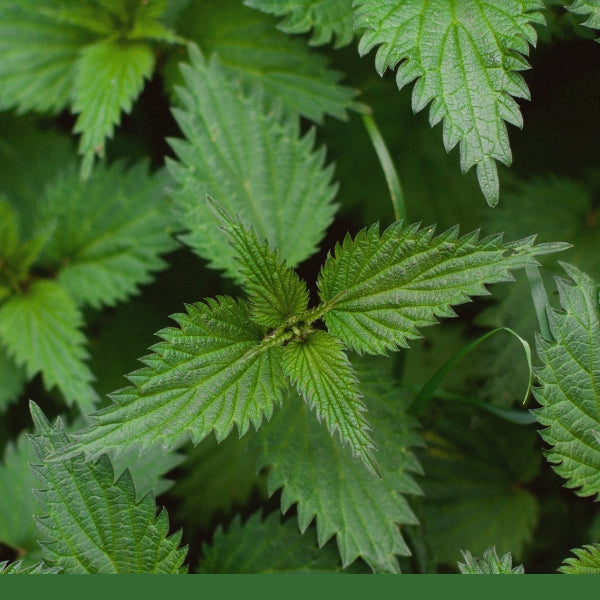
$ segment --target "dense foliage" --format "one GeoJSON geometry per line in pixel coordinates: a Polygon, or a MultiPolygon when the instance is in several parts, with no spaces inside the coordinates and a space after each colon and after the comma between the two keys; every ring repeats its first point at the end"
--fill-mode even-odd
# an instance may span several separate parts
{"type": "Polygon", "coordinates": [[[599,128],[600,0],[220,0],[0,0],[0,573],[534,573],[600,573],[600,375],[599,128]]]}

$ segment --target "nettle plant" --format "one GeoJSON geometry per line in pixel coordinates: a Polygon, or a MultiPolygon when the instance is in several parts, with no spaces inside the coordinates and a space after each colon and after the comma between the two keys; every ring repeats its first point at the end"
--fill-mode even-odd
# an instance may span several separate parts
{"type": "Polygon", "coordinates": [[[598,46],[591,39],[600,25],[600,2],[516,0],[222,0],[22,0],[0,2],[0,252],[0,573],[272,573],[277,572],[432,573],[600,572],[600,521],[593,500],[600,498],[600,343],[598,190],[598,46]],[[546,88],[546,101],[528,108],[533,131],[517,138],[517,173],[500,170],[506,192],[501,203],[498,164],[512,163],[506,123],[524,125],[518,100],[531,95],[522,73],[540,35],[536,92],[562,56],[576,66],[546,88]],[[442,123],[443,138],[409,113],[429,107],[429,124],[442,123]],[[566,130],[557,127],[561,108],[568,104],[572,120],[566,130]],[[447,153],[458,145],[462,172],[461,176],[447,153]],[[361,57],[375,48],[375,70],[361,57]],[[138,363],[156,330],[159,339],[138,363]],[[564,251],[569,261],[557,263],[553,254],[564,251]],[[75,150],[69,130],[81,136],[75,150]]]}

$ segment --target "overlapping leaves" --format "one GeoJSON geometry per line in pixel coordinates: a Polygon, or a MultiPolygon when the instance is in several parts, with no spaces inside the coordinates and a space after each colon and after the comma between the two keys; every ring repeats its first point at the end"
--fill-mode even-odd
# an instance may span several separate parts
{"type": "Polygon", "coordinates": [[[378,74],[398,66],[396,80],[400,88],[416,80],[413,92],[413,108],[416,113],[432,102],[429,119],[432,126],[443,120],[443,136],[445,148],[449,151],[459,143],[461,168],[464,172],[476,165],[479,183],[489,205],[498,203],[499,189],[496,161],[509,165],[512,159],[505,122],[522,127],[522,116],[515,98],[529,98],[528,87],[519,72],[529,67],[524,57],[536,42],[536,33],[532,24],[545,22],[541,12],[544,6],[539,0],[489,2],[474,0],[428,2],[424,0],[357,0],[354,26],[363,32],[358,49],[362,56],[378,45],[375,63],[378,74]]]}
{"type": "Polygon", "coordinates": [[[304,531],[316,517],[318,544],[323,546],[331,537],[335,536],[344,568],[361,556],[375,572],[399,572],[396,555],[409,555],[409,550],[396,524],[416,523],[416,519],[403,494],[419,494],[420,490],[413,477],[422,471],[411,450],[422,442],[415,432],[416,422],[405,413],[407,401],[393,385],[389,374],[373,365],[366,365],[358,371],[376,442],[380,448],[377,454],[382,476],[377,480],[354,460],[348,448],[341,448],[315,419],[296,395],[292,395],[281,412],[260,435],[260,465],[270,466],[268,483],[270,494],[282,487],[281,505],[284,512],[296,503],[300,530],[304,531]]]}
{"type": "Polygon", "coordinates": [[[341,84],[342,74],[330,68],[327,59],[322,55],[311,51],[302,40],[295,39],[276,29],[274,21],[270,17],[243,5],[242,0],[221,0],[217,3],[203,2],[192,2],[181,12],[177,21],[177,28],[180,34],[197,43],[206,54],[216,53],[229,74],[241,79],[245,86],[262,85],[271,101],[278,99],[282,104],[287,114],[297,114],[321,124],[327,114],[344,120],[349,110],[362,108],[354,99],[357,92],[341,84]]]}
{"type": "MultiPolygon", "coordinates": [[[[85,337],[81,330],[84,324],[82,305],[113,305],[137,292],[139,285],[151,281],[153,273],[167,265],[159,256],[176,246],[170,234],[172,221],[165,206],[164,170],[150,176],[147,164],[141,163],[129,169],[120,163],[96,169],[92,177],[83,183],[77,175],[74,157],[67,154],[61,173],[46,187],[33,179],[27,186],[6,184],[5,201],[0,202],[1,223],[0,236],[0,370],[13,368],[2,394],[4,402],[14,399],[24,378],[30,379],[40,372],[48,389],[57,386],[69,403],[76,403],[84,410],[90,410],[97,397],[91,386],[93,376],[86,365],[85,337]]],[[[35,141],[48,144],[48,151],[54,150],[56,139],[41,135],[35,141]]]]}
{"type": "Polygon", "coordinates": [[[335,47],[339,48],[347,45],[352,41],[354,33],[353,28],[353,21],[352,0],[244,0],[246,5],[274,15],[285,17],[277,27],[285,32],[298,34],[312,32],[312,36],[309,43],[316,46],[332,42],[335,36],[335,47]]]}
{"type": "Polygon", "coordinates": [[[182,565],[186,552],[179,545],[181,533],[169,536],[168,516],[164,510],[157,515],[153,495],[149,493],[140,500],[136,499],[136,490],[127,470],[115,481],[113,468],[107,456],[102,456],[97,462],[85,462],[83,455],[63,461],[47,462],[48,455],[66,446],[70,442],[60,421],[51,426],[39,408],[32,404],[32,416],[38,433],[31,438],[41,464],[33,467],[42,487],[37,496],[44,512],[36,522],[45,539],[42,543],[44,559],[53,566],[60,567],[64,572],[76,574],[140,573],[178,573],[186,570],[182,565]]]}
{"type": "Polygon", "coordinates": [[[110,3],[87,0],[76,3],[65,3],[58,0],[20,0],[0,6],[0,108],[15,108],[19,110],[58,111],[68,106],[79,116],[75,125],[75,133],[81,132],[80,153],[84,154],[83,175],[90,175],[94,155],[104,155],[105,139],[112,137],[114,126],[119,123],[121,112],[128,112],[154,67],[154,41],[172,42],[177,38],[156,20],[165,8],[165,1],[153,2],[120,0],[110,3]]]}
{"type": "Polygon", "coordinates": [[[328,573],[340,572],[339,558],[334,548],[320,549],[317,545],[313,531],[300,534],[293,520],[289,519],[282,523],[277,513],[272,513],[262,520],[259,513],[254,513],[244,524],[238,515],[225,531],[220,526],[216,531],[212,543],[203,547],[204,552],[200,564],[200,572],[208,574],[241,574],[328,573]]]}
{"type": "Polygon", "coordinates": [[[189,231],[183,239],[216,267],[225,270],[229,276],[237,277],[238,269],[227,241],[220,233],[217,219],[203,200],[208,194],[230,211],[237,213],[274,247],[290,265],[295,266],[314,252],[332,218],[335,208],[331,202],[336,190],[331,184],[332,168],[323,166],[324,150],[313,151],[314,131],[301,138],[297,116],[283,117],[277,109],[269,105],[258,88],[246,95],[237,82],[228,76],[216,58],[206,61],[196,48],[190,47],[191,64],[181,66],[187,87],[177,89],[181,107],[172,111],[187,140],[170,140],[180,162],[170,162],[170,169],[178,185],[173,195],[185,226],[189,231]]]}
{"type": "Polygon", "coordinates": [[[378,472],[355,377],[343,347],[382,353],[417,335],[416,326],[436,323],[436,316],[452,316],[450,305],[467,301],[470,295],[485,294],[484,283],[509,279],[509,269],[536,264],[535,255],[562,250],[564,244],[533,245],[533,238],[503,245],[498,235],[477,243],[477,233],[458,238],[456,229],[432,239],[432,231],[394,224],[380,236],[375,227],[360,233],[354,241],[349,238],[328,259],[318,280],[323,304],[305,310],[306,289],[274,249],[217,205],[216,209],[232,242],[230,250],[241,266],[239,270],[249,294],[248,303],[228,297],[206,300],[187,307],[187,313],[173,316],[178,325],[158,332],[163,341],[152,347],[153,353],[141,359],[146,366],[128,376],[133,385],[113,393],[114,404],[93,415],[94,425],[76,436],[78,443],[65,454],[77,453],[81,447],[93,457],[111,448],[123,449],[134,443],[145,449],[157,443],[173,448],[188,433],[195,445],[213,430],[220,441],[237,425],[241,435],[252,425],[258,428],[264,417],[271,418],[275,405],[281,402],[290,383],[294,385],[320,418],[324,418],[332,433],[336,430],[371,471],[378,472]],[[331,332],[318,331],[316,324],[322,317],[331,332]],[[364,323],[377,323],[378,318],[384,324],[377,329],[365,330],[364,323]]]}

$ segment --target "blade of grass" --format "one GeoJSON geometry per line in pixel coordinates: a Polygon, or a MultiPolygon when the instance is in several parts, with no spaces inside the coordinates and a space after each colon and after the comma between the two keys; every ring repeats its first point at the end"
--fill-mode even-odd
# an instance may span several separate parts
{"type": "MultiPolygon", "coordinates": [[[[533,373],[530,347],[528,342],[511,329],[507,327],[500,327],[490,331],[468,344],[442,365],[419,391],[411,403],[409,410],[412,414],[419,414],[425,409],[430,399],[437,395],[438,388],[446,376],[458,362],[487,339],[499,332],[505,331],[517,338],[523,347],[527,359],[529,370],[529,379],[526,392],[523,401],[524,405],[529,395],[533,373]]],[[[515,421],[515,414],[520,412],[509,409],[505,409],[473,400],[467,400],[460,396],[445,394],[439,398],[469,403],[494,413],[503,418],[510,416],[509,420],[515,421]]]]}
{"type": "Polygon", "coordinates": [[[381,165],[389,190],[394,212],[395,220],[406,220],[406,210],[403,193],[399,178],[385,142],[374,120],[370,114],[362,114],[361,116],[366,129],[370,137],[374,149],[381,165]]]}

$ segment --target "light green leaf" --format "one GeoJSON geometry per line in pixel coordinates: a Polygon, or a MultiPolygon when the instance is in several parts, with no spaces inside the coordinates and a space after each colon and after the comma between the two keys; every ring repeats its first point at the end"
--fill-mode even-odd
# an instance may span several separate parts
{"type": "Polygon", "coordinates": [[[149,78],[154,68],[154,53],[148,44],[122,41],[103,41],[89,46],[84,49],[78,62],[74,94],[73,111],[79,115],[74,129],[75,133],[82,133],[79,148],[80,153],[84,155],[82,174],[87,178],[91,172],[94,155],[104,156],[105,140],[112,137],[115,125],[119,125],[121,112],[130,112],[134,101],[142,90],[145,79],[149,78]]]}
{"type": "Polygon", "coordinates": [[[362,106],[355,101],[356,91],[340,84],[342,74],[329,68],[327,58],[310,50],[302,40],[294,39],[276,29],[272,18],[243,5],[241,0],[221,0],[217,3],[193,2],[181,13],[177,22],[177,29],[180,34],[197,43],[206,54],[216,53],[229,72],[251,87],[258,83],[265,89],[271,100],[279,98],[288,113],[299,114],[317,123],[322,123],[326,114],[341,119],[346,119],[348,110],[363,110],[362,106]]]}
{"type": "Polygon", "coordinates": [[[3,2],[0,8],[0,109],[17,108],[22,112],[31,110],[44,111],[60,111],[70,103],[75,79],[75,68],[81,48],[97,39],[97,34],[82,26],[59,18],[60,11],[56,2],[43,2],[45,10],[40,10],[40,0],[20,0],[16,2],[3,2]]]}
{"type": "Polygon", "coordinates": [[[462,574],[524,574],[524,570],[523,565],[512,567],[512,557],[510,553],[506,553],[502,557],[498,557],[495,547],[492,546],[484,551],[481,558],[474,558],[469,551],[462,551],[463,557],[466,563],[458,563],[458,568],[462,574]]]}
{"type": "Polygon", "coordinates": [[[41,371],[45,386],[48,390],[56,385],[69,403],[76,403],[83,412],[92,408],[97,396],[90,383],[94,378],[84,362],[88,355],[84,348],[85,338],[80,329],[83,323],[82,315],[67,292],[55,281],[39,279],[33,282],[25,294],[13,296],[0,306],[0,341],[8,353],[18,366],[24,366],[29,380],[41,371]]]}
{"type": "Polygon", "coordinates": [[[61,570],[56,567],[49,567],[42,563],[40,563],[30,566],[24,566],[22,561],[17,561],[9,564],[7,561],[0,561],[0,575],[9,575],[14,574],[18,575],[31,574],[58,574],[61,570]]]}
{"type": "Polygon", "coordinates": [[[589,544],[579,548],[573,549],[572,552],[576,556],[566,558],[563,563],[558,569],[559,572],[567,574],[600,574],[600,544],[589,544]]]}
{"type": "Polygon", "coordinates": [[[75,453],[81,445],[88,456],[96,457],[110,449],[117,449],[119,453],[135,444],[144,450],[159,443],[165,448],[175,447],[187,433],[196,445],[213,430],[220,441],[237,425],[241,436],[252,425],[258,429],[264,416],[270,419],[275,405],[281,402],[285,382],[280,366],[280,348],[263,341],[264,330],[252,322],[246,304],[228,297],[221,297],[187,306],[187,313],[172,316],[179,326],[164,329],[156,334],[164,340],[152,347],[153,353],[141,359],[146,367],[133,372],[127,377],[134,385],[111,394],[114,404],[92,415],[92,426],[74,436],[78,443],[70,452],[75,453]]]}
{"type": "Polygon", "coordinates": [[[300,339],[290,341],[283,351],[283,371],[294,385],[299,394],[316,415],[319,422],[324,420],[331,435],[338,433],[343,444],[348,444],[354,456],[360,458],[371,472],[380,478],[381,472],[374,454],[375,446],[369,433],[370,427],[364,414],[366,409],[361,399],[357,377],[343,349],[343,344],[325,331],[314,331],[300,339]]]}
{"type": "Polygon", "coordinates": [[[277,27],[287,33],[294,34],[307,33],[312,30],[312,36],[308,44],[317,46],[331,42],[335,35],[335,47],[338,48],[349,45],[353,39],[353,12],[352,8],[353,0],[245,0],[243,4],[273,15],[286,17],[277,27]]]}
{"type": "Polygon", "coordinates": [[[32,403],[31,412],[38,433],[31,438],[41,464],[32,467],[43,488],[36,493],[44,513],[36,522],[45,539],[42,543],[45,560],[71,574],[148,573],[179,573],[187,570],[182,566],[186,553],[185,548],[179,548],[181,533],[168,536],[169,526],[167,513],[163,510],[157,515],[153,496],[149,494],[137,502],[134,485],[127,470],[116,481],[110,460],[105,455],[95,462],[86,462],[83,455],[63,461],[47,462],[47,456],[69,446],[70,441],[59,419],[52,427],[39,408],[32,403]]]}
{"type": "Polygon", "coordinates": [[[11,547],[16,550],[19,556],[30,555],[38,551],[38,532],[33,516],[38,507],[32,490],[38,487],[38,482],[29,466],[36,459],[36,455],[25,434],[21,434],[15,444],[9,443],[5,449],[3,459],[0,465],[0,542],[11,547]]]}
{"type": "Polygon", "coordinates": [[[540,0],[504,0],[492,3],[482,0],[444,0],[437,2],[422,0],[357,0],[354,26],[363,32],[359,45],[359,52],[362,56],[378,45],[375,63],[378,72],[381,76],[387,68],[394,69],[399,64],[396,78],[399,89],[417,79],[413,92],[413,111],[418,112],[432,101],[429,119],[432,127],[443,120],[444,146],[448,152],[460,142],[461,169],[465,172],[475,164],[481,189],[489,205],[494,207],[498,203],[499,189],[496,160],[508,165],[512,160],[505,121],[522,128],[522,116],[514,97],[529,99],[528,87],[518,72],[530,67],[524,57],[537,39],[532,23],[545,23],[541,11],[545,6],[540,0]]]}
{"type": "Polygon", "coordinates": [[[251,447],[252,435],[248,433],[240,439],[230,436],[218,444],[214,436],[207,437],[197,447],[189,449],[187,461],[181,466],[181,473],[169,494],[177,499],[175,515],[188,525],[185,531],[189,534],[193,525],[204,531],[212,531],[216,520],[229,519],[233,516],[234,510],[246,507],[254,492],[262,498],[266,498],[266,475],[262,473],[257,474],[255,468],[257,460],[256,447],[251,447]]]}
{"type": "Polygon", "coordinates": [[[422,516],[427,543],[436,562],[455,565],[460,558],[461,549],[468,548],[478,556],[493,543],[499,553],[511,552],[515,560],[520,558],[527,543],[531,540],[538,517],[539,508],[537,498],[527,490],[527,483],[537,475],[541,461],[535,430],[516,425],[478,411],[475,415],[471,407],[448,404],[431,414],[431,425],[425,429],[423,436],[429,445],[420,457],[426,476],[423,480],[422,516]]]}
{"type": "Polygon", "coordinates": [[[548,309],[548,317],[552,339],[547,340],[538,335],[538,354],[544,366],[536,372],[541,386],[533,390],[536,399],[542,407],[534,411],[538,422],[546,427],[540,433],[542,437],[551,447],[546,456],[556,472],[567,480],[565,485],[579,495],[600,497],[600,444],[598,440],[600,427],[600,332],[599,285],[588,276],[571,265],[561,263],[571,281],[557,278],[557,287],[562,311],[548,309]]]}
{"type": "Polygon", "coordinates": [[[57,273],[57,279],[78,303],[98,308],[105,304],[111,306],[137,292],[139,285],[152,281],[152,273],[165,267],[165,262],[158,256],[176,247],[170,233],[173,226],[165,196],[165,174],[162,170],[150,175],[147,162],[141,162],[127,170],[122,162],[107,167],[99,165],[89,180],[82,182],[73,168],[69,169],[48,187],[37,217],[40,223],[55,221],[56,229],[39,262],[57,273]]]}
{"type": "Polygon", "coordinates": [[[211,201],[210,203],[215,213],[224,224],[222,228],[229,236],[233,250],[241,265],[241,272],[245,289],[249,297],[250,312],[254,321],[268,327],[276,328],[292,319],[307,309],[309,299],[306,284],[300,280],[296,273],[285,264],[280,257],[278,251],[270,247],[268,243],[259,241],[254,229],[249,229],[239,220],[235,220],[219,205],[211,201]]]}
{"type": "Polygon", "coordinates": [[[397,221],[380,234],[377,225],[361,230],[353,241],[348,235],[342,244],[336,244],[335,254],[329,256],[318,278],[320,295],[325,304],[324,319],[330,332],[338,337],[349,347],[359,352],[384,353],[388,350],[408,346],[408,340],[420,337],[418,328],[435,324],[438,317],[451,317],[455,315],[451,307],[469,301],[470,296],[488,295],[485,284],[513,280],[509,270],[537,264],[533,256],[566,249],[567,244],[533,244],[534,236],[510,243],[503,243],[501,234],[479,240],[477,231],[458,238],[458,227],[453,228],[433,238],[434,227],[420,229],[416,224],[404,228],[397,221]]]}
{"type": "Polygon", "coordinates": [[[317,545],[313,529],[303,534],[299,532],[296,524],[292,518],[282,522],[279,514],[271,513],[262,521],[260,513],[254,513],[243,525],[238,514],[225,532],[222,527],[218,527],[210,546],[204,544],[199,572],[206,574],[277,574],[300,573],[324,573],[341,572],[338,553],[329,545],[321,550],[317,545]]]}
{"type": "Polygon", "coordinates": [[[572,4],[567,6],[568,10],[575,14],[583,15],[588,18],[581,24],[587,27],[600,30],[600,0],[574,0],[572,4]]]}
{"type": "MultiPolygon", "coordinates": [[[[39,554],[38,531],[34,517],[39,508],[34,495],[33,490],[39,487],[39,483],[29,466],[37,461],[37,454],[23,433],[14,445],[9,443],[4,452],[3,460],[0,464],[0,542],[14,548],[21,557],[25,553],[28,566],[32,564],[32,560],[37,559],[39,554]]],[[[172,483],[161,477],[182,461],[183,457],[176,453],[165,453],[162,449],[154,448],[140,457],[132,450],[122,455],[117,461],[113,461],[114,471],[117,476],[127,469],[132,478],[138,501],[151,491],[155,496],[169,488],[172,483]]]]}
{"type": "Polygon", "coordinates": [[[243,222],[254,227],[259,238],[266,238],[292,268],[314,252],[333,216],[335,207],[331,202],[336,190],[331,183],[332,167],[322,168],[325,156],[323,149],[313,152],[314,130],[300,138],[298,117],[283,118],[276,109],[268,108],[259,89],[246,95],[226,73],[215,58],[207,62],[195,48],[190,47],[191,65],[181,66],[187,87],[177,89],[181,107],[172,111],[187,140],[170,140],[180,162],[169,162],[170,170],[179,186],[173,194],[183,224],[191,231],[183,238],[197,253],[211,261],[212,266],[223,269],[232,277],[238,276],[239,268],[230,245],[218,228],[218,221],[204,200],[207,193],[231,213],[238,214],[243,222]]]}
{"type": "Polygon", "coordinates": [[[383,479],[377,479],[353,458],[349,448],[342,448],[317,421],[302,401],[293,393],[285,407],[257,437],[261,450],[259,466],[270,466],[268,485],[271,494],[282,486],[281,505],[284,513],[296,502],[300,530],[304,531],[316,516],[318,542],[321,547],[335,534],[344,568],[360,556],[377,572],[395,572],[399,570],[396,555],[409,556],[410,552],[401,535],[398,524],[414,524],[416,520],[403,495],[421,493],[413,478],[413,473],[420,473],[420,467],[410,449],[421,442],[414,432],[416,422],[404,412],[408,402],[393,385],[390,375],[378,368],[371,366],[358,369],[358,373],[373,429],[375,442],[379,448],[378,459],[383,479]]]}

